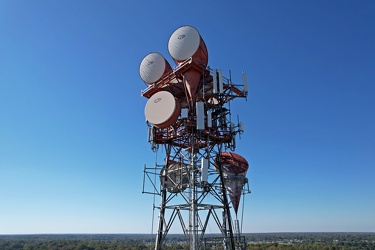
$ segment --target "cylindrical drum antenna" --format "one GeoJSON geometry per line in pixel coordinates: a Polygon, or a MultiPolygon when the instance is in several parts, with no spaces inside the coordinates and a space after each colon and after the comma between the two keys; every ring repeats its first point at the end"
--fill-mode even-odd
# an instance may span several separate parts
{"type": "Polygon", "coordinates": [[[147,55],[142,61],[140,65],[139,71],[141,79],[146,83],[148,84],[152,84],[158,81],[165,75],[171,72],[172,70],[171,66],[161,54],[154,52],[152,52],[147,55]]]}

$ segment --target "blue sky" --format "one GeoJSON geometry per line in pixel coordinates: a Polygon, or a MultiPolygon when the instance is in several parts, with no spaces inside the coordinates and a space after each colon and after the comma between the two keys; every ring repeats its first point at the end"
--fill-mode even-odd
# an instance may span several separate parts
{"type": "Polygon", "coordinates": [[[144,109],[147,100],[139,94],[146,87],[139,76],[139,63],[148,52],[160,52],[174,66],[167,50],[168,39],[175,29],[183,25],[191,25],[197,28],[205,41],[209,52],[209,67],[223,69],[224,75],[231,69],[233,82],[242,82],[241,71],[246,71],[250,83],[248,100],[238,100],[232,103],[232,113],[239,114],[247,129],[237,144],[237,152],[250,161],[248,176],[252,194],[245,197],[244,232],[375,231],[375,132],[375,3],[371,1],[212,1],[77,1],[14,1],[2,0],[0,7],[0,234],[49,233],[147,233],[151,232],[152,196],[142,194],[143,165],[153,165],[155,157],[148,146],[144,109]]]}

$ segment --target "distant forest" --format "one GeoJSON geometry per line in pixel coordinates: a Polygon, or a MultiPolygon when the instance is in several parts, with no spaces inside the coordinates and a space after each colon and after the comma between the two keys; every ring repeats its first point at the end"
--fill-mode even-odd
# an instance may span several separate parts
{"type": "MultiPolygon", "coordinates": [[[[134,250],[153,249],[154,245],[155,236],[142,234],[110,234],[106,235],[102,234],[95,235],[95,234],[69,234],[65,235],[0,235],[0,250],[7,250],[19,249],[28,250],[38,250],[42,249],[51,250],[125,250],[134,250]]],[[[246,245],[246,249],[252,250],[265,249],[270,250],[279,249],[302,250],[354,250],[358,249],[367,250],[371,250],[375,249],[375,233],[262,233],[258,234],[244,234],[244,240],[246,245]]],[[[184,241],[184,235],[173,235],[168,235],[162,248],[167,250],[171,249],[188,250],[189,246],[184,241]]],[[[207,244],[204,249],[223,249],[222,245],[215,245],[207,244]]]]}

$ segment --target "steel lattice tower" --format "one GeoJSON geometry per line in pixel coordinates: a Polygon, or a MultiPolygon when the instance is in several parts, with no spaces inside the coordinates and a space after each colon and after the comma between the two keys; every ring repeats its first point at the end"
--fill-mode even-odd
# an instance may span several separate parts
{"type": "MultiPolygon", "coordinates": [[[[237,214],[240,195],[250,192],[246,176],[247,164],[246,160],[234,153],[228,153],[235,150],[236,144],[236,135],[243,132],[243,127],[241,122],[234,123],[231,117],[230,102],[238,98],[246,98],[248,93],[246,76],[243,72],[243,84],[234,84],[231,79],[223,76],[221,70],[210,69],[207,65],[208,57],[207,50],[203,41],[199,35],[199,48],[190,53],[187,59],[174,56],[170,48],[170,53],[178,65],[173,70],[160,54],[152,53],[145,57],[140,66],[141,78],[149,85],[141,94],[148,99],[145,110],[148,128],[148,139],[154,152],[162,151],[166,154],[162,163],[156,162],[154,167],[144,167],[144,185],[143,192],[156,194],[160,196],[160,205],[155,207],[159,212],[155,249],[161,249],[165,239],[174,224],[179,225],[191,249],[206,249],[206,245],[211,244],[215,239],[207,237],[208,228],[212,224],[216,225],[220,235],[220,241],[224,249],[243,249],[239,241],[239,226],[235,225],[231,214],[231,209],[237,214]],[[145,191],[145,180],[152,183],[152,191],[145,191]]],[[[184,26],[171,35],[171,40],[175,35],[178,47],[181,39],[194,35],[196,30],[190,26],[184,26]]]]}

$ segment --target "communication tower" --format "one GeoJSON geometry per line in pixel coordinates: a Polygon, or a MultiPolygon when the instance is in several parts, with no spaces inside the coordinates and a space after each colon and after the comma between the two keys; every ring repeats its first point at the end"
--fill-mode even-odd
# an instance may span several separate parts
{"type": "Polygon", "coordinates": [[[221,69],[212,69],[208,67],[208,51],[204,41],[197,30],[191,26],[182,26],[173,32],[168,42],[168,50],[177,66],[173,68],[161,54],[153,52],[145,56],[140,65],[140,77],[148,86],[141,94],[148,99],[145,108],[148,131],[148,140],[152,149],[157,155],[160,150],[164,154],[162,162],[156,161],[154,166],[144,168],[143,193],[149,193],[160,196],[160,206],[153,205],[159,212],[155,249],[161,249],[170,230],[177,224],[191,249],[212,249],[213,245],[220,242],[222,249],[245,249],[245,243],[241,241],[241,227],[237,215],[241,196],[250,192],[247,177],[248,163],[245,158],[233,152],[236,146],[236,136],[244,131],[242,122],[233,122],[231,117],[230,102],[237,98],[246,98],[248,91],[246,76],[243,72],[243,84],[234,84],[230,78],[224,77],[221,69]],[[219,234],[209,234],[213,224],[219,234]],[[151,183],[151,190],[146,190],[145,182],[151,183]],[[236,219],[231,216],[234,210],[236,219]]]}

